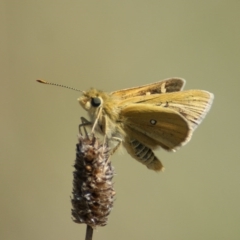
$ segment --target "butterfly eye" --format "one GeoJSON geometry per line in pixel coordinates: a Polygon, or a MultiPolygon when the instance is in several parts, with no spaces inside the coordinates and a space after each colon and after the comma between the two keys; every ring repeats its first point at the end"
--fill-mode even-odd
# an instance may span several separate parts
{"type": "Polygon", "coordinates": [[[101,99],[97,97],[93,98],[91,100],[91,105],[94,107],[99,107],[101,104],[101,99]]]}

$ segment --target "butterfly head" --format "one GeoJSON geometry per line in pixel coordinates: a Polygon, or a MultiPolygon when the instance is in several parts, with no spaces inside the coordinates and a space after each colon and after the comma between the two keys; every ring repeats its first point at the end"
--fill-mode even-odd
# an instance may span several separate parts
{"type": "Polygon", "coordinates": [[[81,106],[87,111],[91,113],[97,112],[103,105],[107,95],[102,92],[95,89],[92,89],[88,91],[83,93],[83,94],[78,100],[81,106]]]}

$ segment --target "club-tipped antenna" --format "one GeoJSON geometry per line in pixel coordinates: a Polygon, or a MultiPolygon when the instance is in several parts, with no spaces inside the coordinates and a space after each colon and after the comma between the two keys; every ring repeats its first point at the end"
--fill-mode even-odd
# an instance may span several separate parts
{"type": "Polygon", "coordinates": [[[80,92],[84,93],[85,92],[78,89],[63,85],[54,83],[48,82],[44,80],[39,79],[35,81],[37,81],[37,82],[50,85],[61,87],[69,89],[80,92]]]}

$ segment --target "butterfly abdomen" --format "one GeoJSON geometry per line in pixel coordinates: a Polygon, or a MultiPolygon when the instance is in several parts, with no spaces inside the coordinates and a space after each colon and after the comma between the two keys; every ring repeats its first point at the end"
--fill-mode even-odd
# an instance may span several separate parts
{"type": "Polygon", "coordinates": [[[125,146],[129,154],[134,158],[146,166],[150,169],[157,171],[160,171],[164,169],[162,164],[157,158],[154,154],[152,150],[148,147],[137,140],[135,139],[131,139],[124,143],[125,146]]]}

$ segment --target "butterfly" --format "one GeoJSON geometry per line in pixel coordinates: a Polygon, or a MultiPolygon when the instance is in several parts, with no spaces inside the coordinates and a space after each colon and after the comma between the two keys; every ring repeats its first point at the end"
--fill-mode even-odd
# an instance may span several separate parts
{"type": "MultiPolygon", "coordinates": [[[[82,95],[78,100],[80,104],[88,113],[90,121],[82,117],[83,125],[92,125],[92,131],[96,131],[102,134],[108,142],[117,142],[113,149],[113,152],[122,144],[132,157],[152,170],[159,171],[164,169],[162,162],[154,155],[154,150],[160,147],[168,151],[174,151],[188,142],[191,138],[193,132],[202,121],[211,107],[214,97],[212,93],[202,90],[182,90],[185,84],[185,80],[181,78],[171,78],[161,81],[145,85],[116,91],[109,93],[97,90],[93,88],[87,91],[81,91],[82,95]]],[[[36,80],[39,82],[52,85],[63,86],[56,84],[47,82],[43,80],[36,80]]]]}

